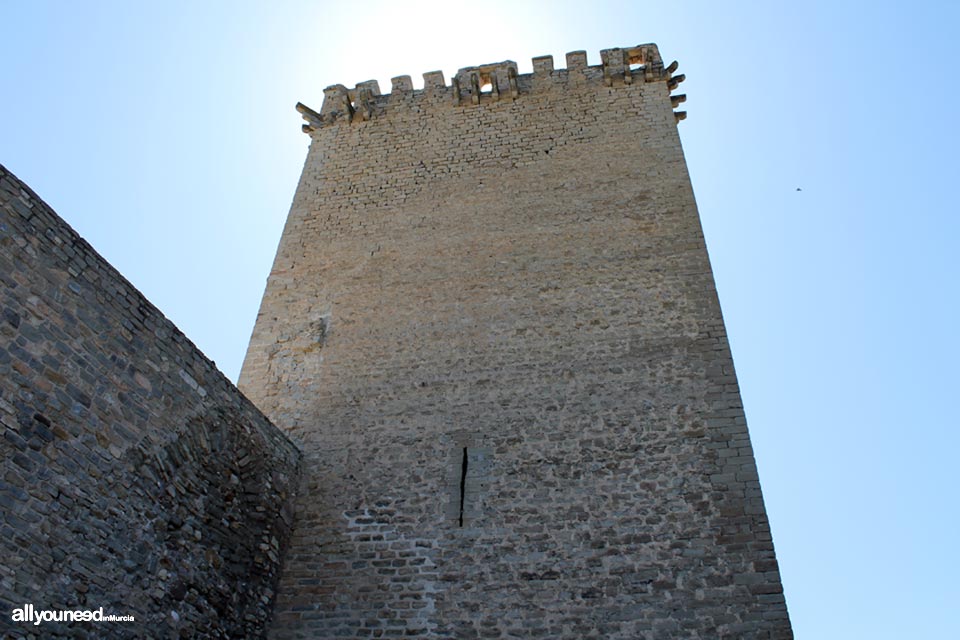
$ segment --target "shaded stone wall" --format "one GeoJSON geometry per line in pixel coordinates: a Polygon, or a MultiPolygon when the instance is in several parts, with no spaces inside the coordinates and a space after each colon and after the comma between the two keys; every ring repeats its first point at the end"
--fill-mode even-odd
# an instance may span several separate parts
{"type": "Polygon", "coordinates": [[[261,636],[272,606],[281,557],[291,528],[293,491],[299,470],[299,452],[176,328],[25,185],[0,166],[0,420],[2,424],[0,498],[0,624],[5,638],[216,638],[261,636]],[[11,611],[30,603],[38,609],[104,609],[104,614],[133,615],[136,622],[43,623],[38,626],[12,622],[11,611]]]}
{"type": "Polygon", "coordinates": [[[312,144],[267,287],[238,386],[275,422],[303,442],[305,487],[297,504],[297,524],[282,578],[271,638],[453,637],[638,638],[698,637],[787,638],[792,636],[734,369],[677,129],[671,91],[680,80],[649,46],[603,52],[604,65],[588,67],[583,51],[567,55],[567,69],[555,69],[550,58],[534,59],[534,74],[518,75],[512,62],[463,69],[449,86],[438,73],[425,74],[425,90],[413,91],[408,77],[395,78],[391,94],[382,96],[374,82],[329,88],[319,113],[301,105],[312,144]]]}

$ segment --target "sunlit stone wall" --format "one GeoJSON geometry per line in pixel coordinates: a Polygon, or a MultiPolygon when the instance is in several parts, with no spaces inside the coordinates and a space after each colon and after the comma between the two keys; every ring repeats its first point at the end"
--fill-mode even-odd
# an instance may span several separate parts
{"type": "Polygon", "coordinates": [[[603,65],[588,66],[585,52],[568,54],[566,68],[556,69],[551,58],[535,58],[532,74],[518,74],[512,61],[462,69],[448,85],[439,73],[425,74],[425,89],[414,91],[409,77],[395,78],[386,96],[374,82],[328,88],[320,111],[300,106],[313,141],[270,276],[239,385],[276,424],[302,443],[305,459],[304,483],[271,633],[274,638],[432,637],[657,638],[684,637],[790,638],[791,631],[733,365],[677,129],[675,65],[664,65],[654,45],[602,52],[603,65]]]}

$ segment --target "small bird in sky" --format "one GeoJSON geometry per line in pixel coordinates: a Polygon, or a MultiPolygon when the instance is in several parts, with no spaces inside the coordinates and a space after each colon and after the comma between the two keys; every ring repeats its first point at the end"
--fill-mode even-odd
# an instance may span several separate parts
{"type": "Polygon", "coordinates": [[[799,187],[797,187],[796,190],[798,192],[802,191],[803,190],[799,187]]]}

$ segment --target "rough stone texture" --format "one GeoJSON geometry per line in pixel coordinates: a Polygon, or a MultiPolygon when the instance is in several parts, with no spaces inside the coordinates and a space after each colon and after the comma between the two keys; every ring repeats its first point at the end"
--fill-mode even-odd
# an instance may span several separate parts
{"type": "Polygon", "coordinates": [[[266,289],[239,386],[273,421],[303,443],[305,470],[294,535],[283,573],[271,637],[791,638],[792,634],[733,365],[678,133],[669,91],[680,81],[649,46],[603,51],[603,66],[589,67],[583,51],[567,55],[567,69],[554,69],[552,58],[534,59],[534,74],[517,76],[512,61],[461,70],[449,87],[438,73],[425,74],[426,89],[414,92],[408,77],[395,78],[387,96],[374,83],[328,88],[320,112],[299,106],[313,141],[266,289]]]}
{"type": "Polygon", "coordinates": [[[4,435],[0,444],[0,630],[5,638],[217,638],[262,636],[274,598],[280,559],[292,522],[292,493],[298,477],[299,452],[185,337],[24,184],[0,166],[0,421],[4,435]],[[11,611],[29,603],[39,610],[104,609],[105,614],[134,615],[134,623],[43,623],[38,626],[11,622],[11,611]]]}

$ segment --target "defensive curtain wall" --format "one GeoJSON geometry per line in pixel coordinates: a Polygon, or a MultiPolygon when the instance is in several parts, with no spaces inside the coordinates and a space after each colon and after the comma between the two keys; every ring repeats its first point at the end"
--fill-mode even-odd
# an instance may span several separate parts
{"type": "Polygon", "coordinates": [[[0,448],[0,634],[5,638],[260,638],[270,617],[281,559],[292,523],[292,498],[301,458],[297,450],[174,326],[23,183],[0,166],[0,421],[3,433],[0,448]],[[102,610],[105,615],[134,616],[134,622],[15,622],[12,612],[27,605],[37,610],[102,610]]]}

